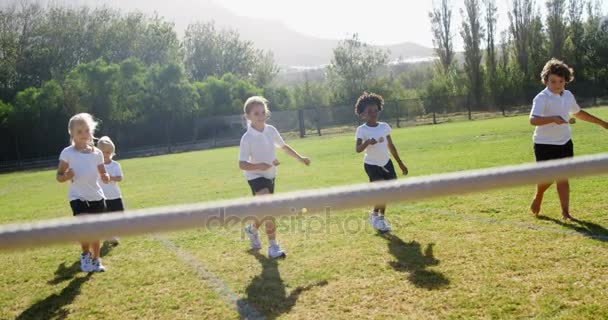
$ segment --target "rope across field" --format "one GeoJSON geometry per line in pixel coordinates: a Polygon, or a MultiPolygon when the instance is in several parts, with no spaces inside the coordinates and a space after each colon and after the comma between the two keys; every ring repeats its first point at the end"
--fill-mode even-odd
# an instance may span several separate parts
{"type": "Polygon", "coordinates": [[[556,160],[533,164],[500,167],[418,177],[394,181],[346,186],[312,190],[298,191],[263,197],[243,198],[233,200],[128,211],[121,215],[101,215],[78,218],[58,219],[38,222],[0,226],[0,250],[46,246],[52,244],[104,238],[117,235],[134,235],[158,232],[164,232],[202,227],[212,220],[226,225],[244,219],[260,219],[284,215],[292,215],[297,212],[315,212],[329,207],[336,211],[361,207],[374,203],[415,201],[428,198],[485,191],[577,177],[589,176],[608,172],[608,153],[562,160],[556,160]]]}

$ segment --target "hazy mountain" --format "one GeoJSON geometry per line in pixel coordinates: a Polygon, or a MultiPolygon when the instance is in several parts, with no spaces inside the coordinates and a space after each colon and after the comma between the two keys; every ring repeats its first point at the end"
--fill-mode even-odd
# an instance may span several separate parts
{"type": "MultiPolygon", "coordinates": [[[[138,10],[150,14],[156,13],[170,21],[175,23],[176,29],[181,36],[189,24],[198,21],[215,21],[218,26],[236,29],[241,35],[243,39],[251,40],[258,48],[273,51],[278,64],[285,67],[290,66],[316,66],[328,64],[332,54],[332,50],[338,43],[339,39],[324,39],[306,35],[292,30],[284,24],[278,21],[241,17],[212,0],[174,0],[170,1],[158,0],[45,0],[49,3],[73,6],[86,5],[90,7],[107,6],[127,11],[133,11],[138,10]]],[[[427,58],[433,55],[433,49],[413,43],[405,43],[380,47],[389,49],[393,60],[400,59],[407,60],[413,58],[427,58]]]]}

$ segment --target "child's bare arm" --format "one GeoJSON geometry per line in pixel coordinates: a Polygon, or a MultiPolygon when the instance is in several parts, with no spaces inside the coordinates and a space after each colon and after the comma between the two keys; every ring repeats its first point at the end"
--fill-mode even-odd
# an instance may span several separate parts
{"type": "Polygon", "coordinates": [[[73,171],[69,169],[69,165],[66,161],[60,160],[57,171],[56,176],[56,180],[61,183],[70,180],[74,177],[74,175],[73,171]]]}
{"type": "Polygon", "coordinates": [[[530,119],[530,124],[536,126],[540,126],[549,124],[553,123],[560,124],[565,124],[568,122],[562,118],[558,116],[544,117],[536,116],[532,116],[530,119]]]}
{"type": "Polygon", "coordinates": [[[394,144],[390,135],[387,135],[386,140],[387,138],[388,147],[394,159],[396,160],[404,175],[407,175],[408,171],[407,167],[405,165],[402,161],[394,144]]]}
{"type": "Polygon", "coordinates": [[[376,144],[377,142],[374,138],[366,140],[365,142],[358,138],[356,142],[356,152],[359,153],[363,151],[367,148],[367,146],[376,144]]]}
{"type": "Polygon", "coordinates": [[[299,154],[297,151],[287,144],[284,144],[282,148],[288,155],[294,158],[308,166],[309,164],[310,166],[310,159],[299,154]]]}
{"type": "Polygon", "coordinates": [[[101,179],[103,183],[109,183],[110,181],[110,177],[106,171],[105,166],[102,164],[101,164],[97,166],[101,179]]]}
{"type": "Polygon", "coordinates": [[[608,123],[605,121],[592,115],[587,112],[583,110],[581,110],[573,115],[575,116],[575,117],[581,120],[597,124],[601,126],[606,129],[608,129],[608,123]]]}
{"type": "Polygon", "coordinates": [[[122,176],[110,176],[110,181],[121,182],[123,178],[122,176]]]}

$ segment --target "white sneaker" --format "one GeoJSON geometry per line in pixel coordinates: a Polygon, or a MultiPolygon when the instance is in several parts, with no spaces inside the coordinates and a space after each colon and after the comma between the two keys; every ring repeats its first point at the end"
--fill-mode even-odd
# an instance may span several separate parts
{"type": "Polygon", "coordinates": [[[250,240],[251,248],[255,250],[258,250],[262,248],[261,243],[259,236],[258,230],[252,225],[250,224],[245,228],[245,232],[250,240]]]}
{"type": "Polygon", "coordinates": [[[376,222],[378,215],[378,214],[372,211],[373,212],[370,212],[369,218],[368,220],[370,224],[374,229],[375,227],[376,222]]]}
{"type": "Polygon", "coordinates": [[[284,258],[286,257],[286,253],[282,250],[278,244],[274,244],[276,245],[270,245],[268,249],[268,256],[271,258],[284,258]]]}
{"type": "Polygon", "coordinates": [[[93,259],[92,262],[92,272],[105,272],[105,267],[103,266],[100,258],[96,259],[93,259]]]}
{"type": "Polygon", "coordinates": [[[370,215],[370,223],[374,229],[375,229],[380,232],[388,232],[392,229],[388,223],[385,219],[383,215],[375,214],[377,215],[371,214],[370,215]]]}
{"type": "Polygon", "coordinates": [[[92,272],[93,270],[93,268],[91,258],[91,254],[89,253],[84,254],[83,252],[80,257],[80,265],[81,271],[86,272],[92,272]]]}

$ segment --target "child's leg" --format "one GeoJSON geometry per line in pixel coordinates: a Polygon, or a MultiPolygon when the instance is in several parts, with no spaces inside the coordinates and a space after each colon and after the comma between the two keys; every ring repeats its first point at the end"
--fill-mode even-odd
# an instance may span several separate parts
{"type": "MultiPolygon", "coordinates": [[[[267,195],[271,194],[269,189],[267,188],[265,188],[255,192],[255,196],[260,196],[267,195]]],[[[256,219],[252,224],[255,228],[255,229],[259,229],[261,222],[260,221],[256,219]]],[[[271,220],[270,222],[272,222],[271,220]]],[[[268,227],[267,228],[268,230],[268,227]]]]}
{"type": "Polygon", "coordinates": [[[274,221],[274,219],[273,219],[265,222],[266,232],[268,236],[268,239],[272,241],[272,240],[276,240],[276,227],[274,221]]]}
{"type": "Polygon", "coordinates": [[[376,205],[373,210],[376,214],[377,213],[381,215],[384,215],[386,209],[386,205],[384,204],[380,205],[376,205]]]}
{"type": "MultiPolygon", "coordinates": [[[[269,240],[275,240],[276,238],[276,229],[273,218],[265,222],[265,226],[267,235],[269,240]]],[[[260,190],[255,193],[255,196],[262,196],[271,194],[270,190],[267,188],[265,188],[260,190]]],[[[256,229],[260,228],[261,222],[256,220],[253,224],[256,229]]]]}
{"type": "Polygon", "coordinates": [[[92,251],[92,257],[93,259],[97,259],[100,258],[100,242],[99,240],[91,243],[92,251]]]}
{"type": "Polygon", "coordinates": [[[572,218],[569,213],[569,195],[570,191],[569,182],[568,180],[563,180],[561,181],[557,181],[557,189],[560,201],[560,203],[562,211],[562,215],[564,219],[572,219],[572,218]]]}
{"type": "Polygon", "coordinates": [[[542,202],[544,194],[549,187],[550,187],[552,183],[546,183],[542,184],[538,184],[535,196],[531,205],[530,208],[533,214],[537,215],[540,213],[541,207],[542,202]]]}
{"type": "Polygon", "coordinates": [[[86,242],[81,242],[81,245],[82,253],[90,253],[90,243],[86,242]]]}

